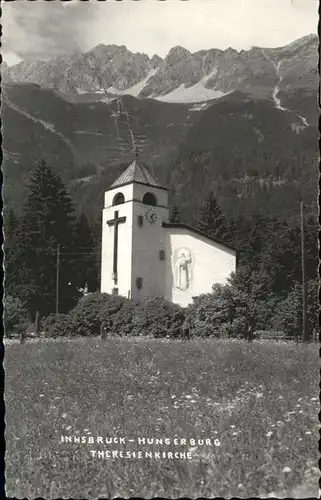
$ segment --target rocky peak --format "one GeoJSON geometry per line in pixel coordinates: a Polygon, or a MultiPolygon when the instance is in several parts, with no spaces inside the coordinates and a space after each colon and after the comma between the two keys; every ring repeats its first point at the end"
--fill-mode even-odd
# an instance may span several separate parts
{"type": "Polygon", "coordinates": [[[167,55],[164,60],[165,64],[175,63],[175,62],[188,59],[192,57],[192,54],[186,49],[180,46],[176,46],[171,49],[167,55]]]}
{"type": "Polygon", "coordinates": [[[150,62],[151,67],[154,69],[155,69],[162,63],[163,59],[156,54],[154,54],[151,59],[150,62]]]}

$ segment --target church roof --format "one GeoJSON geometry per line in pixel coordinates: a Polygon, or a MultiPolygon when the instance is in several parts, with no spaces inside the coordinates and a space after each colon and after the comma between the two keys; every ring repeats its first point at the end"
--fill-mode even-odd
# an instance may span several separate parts
{"type": "Polygon", "coordinates": [[[167,189],[162,186],[152,173],[148,167],[148,166],[141,162],[136,155],[135,160],[131,163],[127,169],[116,179],[109,189],[112,189],[134,182],[151,186],[163,189],[167,189]]]}
{"type": "Polygon", "coordinates": [[[226,243],[220,239],[214,236],[209,236],[203,232],[193,227],[186,224],[180,223],[176,223],[164,222],[163,221],[162,226],[166,228],[173,228],[184,229],[196,234],[216,243],[233,251],[237,253],[238,255],[238,250],[234,247],[226,243]]]}

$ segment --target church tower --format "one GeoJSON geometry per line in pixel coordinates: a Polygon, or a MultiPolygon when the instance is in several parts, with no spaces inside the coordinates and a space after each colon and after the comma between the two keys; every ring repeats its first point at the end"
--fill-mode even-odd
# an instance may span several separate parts
{"type": "Polygon", "coordinates": [[[117,294],[134,299],[143,299],[155,296],[165,296],[165,245],[166,231],[163,224],[169,222],[168,191],[155,178],[147,166],[141,162],[137,152],[135,159],[105,193],[102,223],[101,293],[117,294]]]}

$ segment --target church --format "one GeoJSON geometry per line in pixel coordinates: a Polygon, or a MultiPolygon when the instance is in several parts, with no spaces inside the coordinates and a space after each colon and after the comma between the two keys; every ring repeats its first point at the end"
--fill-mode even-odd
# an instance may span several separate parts
{"type": "Polygon", "coordinates": [[[160,184],[146,165],[142,163],[136,153],[136,158],[105,192],[102,225],[101,293],[116,294],[136,300],[160,296],[184,307],[193,302],[193,298],[204,293],[210,293],[214,283],[225,284],[230,274],[236,270],[237,253],[235,249],[216,238],[210,238],[187,224],[169,222],[168,189],[160,184]]]}

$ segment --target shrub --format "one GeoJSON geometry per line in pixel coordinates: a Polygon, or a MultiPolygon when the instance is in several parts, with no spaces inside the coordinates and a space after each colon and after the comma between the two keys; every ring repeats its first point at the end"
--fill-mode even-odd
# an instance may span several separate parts
{"type": "Polygon", "coordinates": [[[264,329],[270,325],[270,320],[275,309],[276,297],[272,296],[270,278],[263,269],[252,271],[246,267],[240,267],[235,274],[231,276],[226,285],[214,284],[212,293],[202,295],[194,299],[194,303],[187,308],[185,327],[190,332],[190,336],[213,337],[235,337],[253,339],[255,329],[264,329]]]}
{"type": "Polygon", "coordinates": [[[102,321],[105,325],[108,320],[108,316],[119,307],[121,302],[126,299],[117,296],[113,296],[105,293],[101,294],[101,293],[96,292],[87,295],[82,298],[74,309],[71,310],[68,315],[70,318],[70,335],[91,336],[98,336],[101,332],[102,321]]]}
{"type": "Polygon", "coordinates": [[[122,308],[117,311],[112,317],[112,324],[109,333],[115,336],[130,336],[139,334],[139,332],[133,330],[135,316],[138,304],[131,300],[127,300],[124,304],[122,308]]]}
{"type": "Polygon", "coordinates": [[[212,336],[217,337],[222,336],[223,330],[226,336],[229,336],[228,332],[222,327],[230,321],[230,316],[229,303],[221,292],[224,291],[223,287],[219,287],[217,293],[203,294],[194,299],[194,303],[188,306],[186,310],[186,317],[184,327],[189,333],[189,337],[208,337],[212,336]]]}
{"type": "Polygon", "coordinates": [[[174,338],[178,338],[183,336],[183,326],[185,318],[185,310],[177,304],[168,301],[161,297],[156,297],[145,300],[136,306],[132,320],[132,334],[137,335],[152,336],[150,337],[161,338],[167,337],[174,338]]]}
{"type": "Polygon", "coordinates": [[[4,325],[5,335],[8,337],[15,335],[21,335],[19,334],[27,329],[28,323],[27,311],[24,306],[22,302],[19,298],[9,295],[5,295],[4,302],[4,325]]]}
{"type": "Polygon", "coordinates": [[[101,334],[103,327],[107,333],[112,330],[113,323],[112,319],[128,300],[123,297],[111,295],[104,293],[95,292],[87,295],[81,298],[76,306],[68,313],[63,315],[59,315],[57,320],[51,315],[45,320],[43,328],[48,336],[53,336],[62,335],[70,337],[75,336],[97,336],[101,334]]]}
{"type": "Polygon", "coordinates": [[[101,308],[99,313],[99,317],[101,324],[111,330],[113,322],[113,317],[122,309],[124,305],[128,300],[121,296],[114,296],[110,295],[112,296],[108,296],[108,300],[104,300],[101,308]]]}
{"type": "Polygon", "coordinates": [[[55,338],[59,336],[68,336],[70,332],[69,333],[70,323],[70,319],[68,314],[59,314],[58,316],[55,314],[50,314],[47,318],[43,319],[41,323],[41,330],[44,336],[47,337],[55,338]]]}

